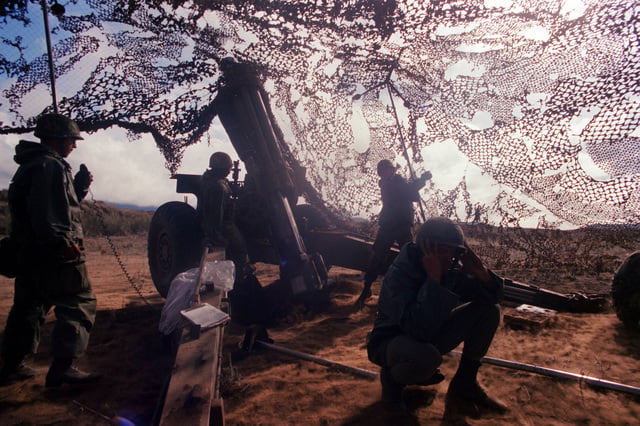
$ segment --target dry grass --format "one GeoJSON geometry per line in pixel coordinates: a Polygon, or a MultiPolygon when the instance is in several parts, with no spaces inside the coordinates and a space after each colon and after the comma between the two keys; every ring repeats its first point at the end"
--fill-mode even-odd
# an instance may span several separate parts
{"type": "MultiPolygon", "coordinates": [[[[153,212],[147,211],[128,209],[113,206],[101,201],[94,201],[86,200],[81,203],[81,207],[83,216],[83,227],[86,237],[98,237],[106,234],[118,236],[146,234],[153,212]]],[[[7,200],[8,190],[4,189],[0,191],[0,235],[4,235],[8,234],[10,225],[10,217],[7,200]]]]}

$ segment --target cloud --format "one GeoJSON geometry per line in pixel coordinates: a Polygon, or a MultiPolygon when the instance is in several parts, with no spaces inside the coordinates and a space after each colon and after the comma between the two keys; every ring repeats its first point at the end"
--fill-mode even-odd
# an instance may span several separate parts
{"type": "MultiPolygon", "coordinates": [[[[78,146],[67,159],[75,172],[83,162],[95,177],[91,189],[94,199],[117,204],[128,204],[144,207],[156,207],[168,201],[176,200],[183,201],[186,194],[176,194],[176,181],[172,179],[168,170],[165,166],[165,160],[151,136],[146,134],[136,141],[129,141],[125,130],[116,127],[91,134],[84,134],[85,140],[78,142],[78,146]]],[[[201,174],[207,168],[209,156],[215,151],[228,152],[234,160],[238,158],[220,125],[216,120],[210,134],[211,143],[201,142],[187,148],[178,173],[201,174]]],[[[32,135],[10,136],[0,136],[0,150],[3,160],[0,164],[0,188],[7,188],[18,166],[12,160],[15,146],[19,139],[36,140],[32,135]]],[[[188,195],[189,202],[195,206],[195,196],[188,195]]]]}

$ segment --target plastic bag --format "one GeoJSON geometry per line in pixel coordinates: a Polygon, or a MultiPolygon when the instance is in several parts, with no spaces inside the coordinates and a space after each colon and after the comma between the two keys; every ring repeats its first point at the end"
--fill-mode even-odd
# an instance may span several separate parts
{"type": "Polygon", "coordinates": [[[233,289],[235,274],[235,266],[233,262],[229,260],[217,261],[209,261],[205,262],[205,265],[203,279],[203,285],[207,283],[213,283],[215,288],[229,291],[233,289]]]}
{"type": "Polygon", "coordinates": [[[162,310],[159,322],[159,331],[166,335],[170,334],[176,329],[180,327],[182,319],[180,311],[189,307],[191,302],[194,298],[198,283],[200,268],[194,268],[178,274],[171,282],[166,300],[162,310]]]}
{"type": "MultiPolygon", "coordinates": [[[[171,282],[166,300],[162,310],[159,325],[159,331],[166,335],[168,335],[181,326],[182,317],[180,311],[189,308],[191,303],[195,298],[198,287],[198,281],[200,277],[200,268],[194,268],[177,275],[171,282]]],[[[202,279],[202,288],[208,283],[213,283],[214,288],[229,290],[233,288],[235,272],[235,266],[232,261],[227,260],[223,261],[209,261],[205,262],[204,271],[202,279]]]]}

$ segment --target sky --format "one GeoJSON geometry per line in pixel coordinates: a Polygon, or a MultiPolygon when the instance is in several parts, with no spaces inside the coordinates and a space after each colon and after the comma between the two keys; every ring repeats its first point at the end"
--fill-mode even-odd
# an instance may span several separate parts
{"type": "MultiPolygon", "coordinates": [[[[109,129],[90,134],[82,133],[85,139],[77,142],[77,147],[67,159],[75,171],[79,170],[79,164],[85,164],[95,178],[90,190],[94,199],[120,205],[131,205],[143,208],[155,208],[167,201],[183,201],[186,195],[191,205],[195,205],[195,197],[190,194],[176,194],[176,182],[165,165],[165,160],[150,134],[143,135],[139,140],[129,141],[125,130],[114,127],[109,129]]],[[[201,174],[207,169],[209,156],[216,151],[225,151],[235,160],[239,159],[219,122],[216,119],[210,132],[211,144],[201,142],[188,147],[185,151],[182,163],[177,172],[187,174],[201,174]]],[[[0,188],[8,188],[11,178],[18,166],[13,160],[15,146],[20,139],[39,141],[30,133],[20,135],[0,135],[0,188]]]]}

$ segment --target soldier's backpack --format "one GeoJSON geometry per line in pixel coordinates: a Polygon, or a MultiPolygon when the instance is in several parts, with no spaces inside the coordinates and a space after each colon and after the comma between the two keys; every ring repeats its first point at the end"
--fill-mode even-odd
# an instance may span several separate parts
{"type": "Polygon", "coordinates": [[[18,250],[17,243],[9,237],[4,237],[0,242],[0,274],[7,277],[12,278],[16,277],[18,266],[18,250]]]}

